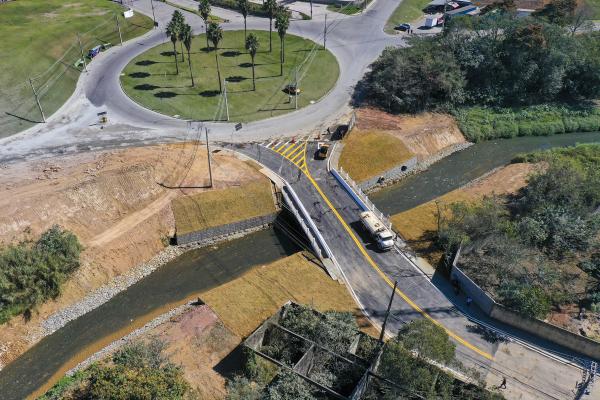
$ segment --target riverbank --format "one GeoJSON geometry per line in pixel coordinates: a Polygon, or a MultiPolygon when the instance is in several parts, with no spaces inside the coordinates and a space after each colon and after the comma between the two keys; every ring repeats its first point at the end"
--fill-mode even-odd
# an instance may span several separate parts
{"type": "MultiPolygon", "coordinates": [[[[174,145],[163,145],[83,154],[38,162],[22,162],[3,167],[0,185],[4,195],[0,201],[0,242],[7,243],[35,237],[53,224],[59,224],[75,233],[83,244],[82,266],[63,287],[61,297],[38,306],[29,322],[18,316],[0,327],[0,368],[16,358],[46,335],[57,330],[67,322],[105,301],[180,253],[176,250],[165,248],[176,229],[170,201],[187,196],[204,194],[208,189],[169,189],[165,187],[193,186],[208,178],[206,154],[196,154],[196,147],[192,142],[174,145]]],[[[269,182],[254,167],[227,154],[212,154],[214,188],[223,190],[254,182],[269,182]]]]}

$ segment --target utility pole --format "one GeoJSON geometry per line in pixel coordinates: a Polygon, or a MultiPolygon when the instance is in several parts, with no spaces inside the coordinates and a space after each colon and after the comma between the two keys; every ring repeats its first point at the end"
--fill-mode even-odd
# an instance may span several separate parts
{"type": "Polygon", "coordinates": [[[229,113],[228,101],[227,94],[227,81],[225,78],[223,81],[224,92],[223,90],[226,110],[226,116],[228,122],[230,120],[229,113]]]}
{"type": "Polygon", "coordinates": [[[313,18],[313,4],[312,0],[310,0],[310,15],[312,21],[313,18]]]}
{"type": "Polygon", "coordinates": [[[80,51],[83,63],[84,63],[84,69],[87,73],[88,72],[87,67],[87,63],[86,63],[84,54],[82,44],[81,42],[79,33],[77,33],[77,37],[80,49],[80,51]]]}
{"type": "Polygon", "coordinates": [[[151,4],[153,19],[154,27],[155,29],[158,25],[156,21],[153,0],[150,0],[151,4]]]}
{"type": "Polygon", "coordinates": [[[394,283],[393,291],[392,292],[389,303],[384,320],[381,331],[379,339],[379,343],[383,343],[383,338],[384,338],[387,321],[389,316],[394,297],[396,291],[397,285],[397,279],[394,283]]]}
{"type": "Polygon", "coordinates": [[[118,19],[118,15],[116,13],[115,16],[116,25],[118,29],[120,40],[120,44],[122,47],[123,43],[122,35],[121,31],[120,26],[118,19]]]}
{"type": "Polygon", "coordinates": [[[295,71],[295,80],[294,84],[295,90],[295,108],[297,111],[298,107],[298,98],[299,90],[297,76],[298,68],[296,68],[295,71]]]}
{"type": "Polygon", "coordinates": [[[325,14],[325,18],[324,33],[324,42],[323,40],[324,45],[323,45],[325,50],[326,49],[326,45],[327,31],[327,14],[325,14]]]}
{"type": "Polygon", "coordinates": [[[443,19],[442,30],[446,29],[445,28],[445,25],[447,17],[447,6],[448,0],[445,0],[444,7],[443,19]]]}
{"type": "Polygon", "coordinates": [[[31,78],[29,78],[29,82],[31,86],[36,102],[42,117],[43,122],[46,123],[46,121],[44,113],[37,93],[35,89],[31,78]]]}
{"type": "Polygon", "coordinates": [[[366,8],[367,4],[367,0],[363,0],[363,3],[362,12],[364,12],[366,8]]]}
{"type": "Polygon", "coordinates": [[[213,182],[211,164],[211,157],[210,152],[209,145],[208,128],[205,128],[206,138],[206,143],[207,155],[209,174],[210,183],[209,187],[212,188],[213,186],[213,182]]]}

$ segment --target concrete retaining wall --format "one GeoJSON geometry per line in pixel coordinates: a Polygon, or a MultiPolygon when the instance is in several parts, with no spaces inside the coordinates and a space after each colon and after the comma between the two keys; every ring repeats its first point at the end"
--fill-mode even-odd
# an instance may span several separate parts
{"type": "Polygon", "coordinates": [[[486,292],[465,275],[457,265],[460,254],[460,248],[453,261],[451,273],[451,278],[456,279],[460,284],[461,289],[489,316],[499,321],[579,353],[600,361],[600,343],[585,337],[581,336],[549,323],[533,318],[521,315],[509,309],[498,303],[486,292]]]}
{"type": "Polygon", "coordinates": [[[234,234],[256,229],[265,228],[273,223],[277,217],[277,213],[274,213],[266,215],[252,218],[199,231],[187,233],[182,235],[176,234],[175,238],[177,245],[192,243],[203,243],[226,237],[234,234]]]}
{"type": "Polygon", "coordinates": [[[393,182],[397,181],[401,179],[405,176],[411,173],[413,169],[417,168],[418,162],[417,157],[412,157],[412,158],[397,166],[375,177],[363,181],[358,184],[360,188],[364,191],[369,191],[377,186],[384,184],[388,182],[393,182]]]}

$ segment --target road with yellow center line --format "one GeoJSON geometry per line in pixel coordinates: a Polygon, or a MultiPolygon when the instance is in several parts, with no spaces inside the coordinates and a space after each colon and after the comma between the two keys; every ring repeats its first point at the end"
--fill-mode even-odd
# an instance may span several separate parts
{"type": "MultiPolygon", "coordinates": [[[[360,252],[369,264],[386,283],[389,287],[394,288],[394,283],[381,269],[369,254],[354,232],[339,213],[330,200],[325,194],[312,176],[306,165],[306,155],[307,141],[300,141],[295,143],[289,142],[281,145],[277,145],[268,148],[284,157],[298,168],[306,177],[342,225],[360,252]]],[[[462,345],[489,360],[495,359],[492,355],[467,341],[435,319],[425,311],[400,289],[396,287],[396,293],[414,310],[435,324],[443,328],[447,333],[451,337],[462,345]]]]}

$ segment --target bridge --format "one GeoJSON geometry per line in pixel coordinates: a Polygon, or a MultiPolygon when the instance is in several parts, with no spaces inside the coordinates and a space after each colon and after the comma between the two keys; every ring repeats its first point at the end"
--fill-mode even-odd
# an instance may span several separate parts
{"type": "MultiPolygon", "coordinates": [[[[332,277],[344,283],[363,312],[377,328],[381,327],[395,282],[397,282],[390,314],[386,327],[386,335],[394,336],[401,326],[416,318],[426,318],[445,329],[457,346],[456,355],[464,366],[479,371],[491,386],[499,384],[505,376],[512,385],[505,394],[510,398],[553,399],[574,399],[577,395],[576,388],[591,361],[582,355],[490,319],[474,305],[467,306],[464,298],[457,296],[446,279],[435,274],[431,276],[423,272],[415,262],[414,258],[399,245],[387,252],[380,252],[362,227],[359,218],[360,212],[373,206],[366,197],[355,190],[347,178],[329,166],[329,160],[315,160],[317,143],[306,137],[300,140],[270,140],[260,143],[235,145],[235,150],[255,160],[280,178],[286,188],[284,192],[293,193],[295,214],[310,240],[311,246],[325,262],[326,269],[332,277]]],[[[456,371],[457,375],[464,375],[464,371],[456,371]]]]}

